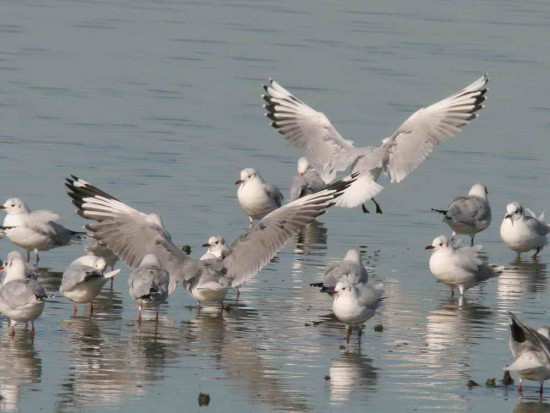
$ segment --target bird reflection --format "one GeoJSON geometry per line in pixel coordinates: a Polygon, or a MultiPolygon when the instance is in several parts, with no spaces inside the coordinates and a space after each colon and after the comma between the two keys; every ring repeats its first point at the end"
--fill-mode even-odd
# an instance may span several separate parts
{"type": "Polygon", "coordinates": [[[218,369],[223,370],[229,381],[229,385],[234,391],[254,404],[266,404],[275,410],[308,411],[309,407],[302,402],[306,397],[301,391],[292,384],[290,380],[285,380],[284,372],[275,365],[269,362],[269,337],[271,330],[263,327],[260,321],[258,312],[241,306],[233,307],[229,312],[225,311],[220,313],[200,313],[185,326],[187,342],[189,346],[191,354],[200,357],[210,354],[218,369]]]}
{"type": "Polygon", "coordinates": [[[161,373],[168,360],[178,358],[177,348],[181,340],[178,331],[168,321],[166,326],[163,319],[159,324],[145,322],[129,340],[125,334],[120,336],[106,335],[104,329],[93,318],[83,317],[74,317],[61,321],[60,326],[62,331],[72,333],[63,337],[63,341],[70,346],[67,356],[71,364],[71,372],[63,385],[64,391],[61,395],[61,406],[80,407],[99,404],[120,402],[124,395],[145,395],[144,385],[162,378],[161,373]]]}
{"type": "Polygon", "coordinates": [[[533,260],[523,260],[520,258],[515,260],[505,267],[504,273],[498,279],[498,298],[503,299],[520,299],[526,294],[530,294],[543,293],[546,287],[547,273],[546,264],[533,260]]]}
{"type": "Polygon", "coordinates": [[[449,297],[442,300],[438,309],[431,311],[427,318],[426,345],[426,358],[427,362],[440,370],[441,377],[454,378],[464,378],[468,375],[464,368],[469,365],[470,345],[475,342],[480,333],[476,330],[490,327],[490,319],[495,315],[490,308],[478,303],[467,301],[463,298],[455,299],[449,297]]]}
{"type": "Polygon", "coordinates": [[[550,404],[545,403],[541,400],[537,401],[526,401],[522,400],[517,403],[514,408],[512,412],[515,413],[550,413],[550,404]]]}
{"type": "Polygon", "coordinates": [[[312,265],[316,265],[317,261],[314,257],[321,257],[326,254],[327,230],[324,225],[324,224],[318,221],[314,221],[295,236],[294,243],[289,244],[289,248],[293,248],[294,257],[292,267],[292,273],[295,275],[300,275],[305,272],[308,266],[312,265]]]}
{"type": "Polygon", "coordinates": [[[18,410],[20,394],[25,391],[26,385],[41,382],[42,370],[42,361],[35,349],[32,341],[29,335],[17,335],[13,338],[9,336],[9,329],[3,329],[3,336],[0,345],[0,393],[2,397],[0,400],[0,411],[7,411],[18,410]]]}
{"type": "Polygon", "coordinates": [[[351,393],[355,391],[362,392],[368,390],[372,391],[376,387],[378,374],[376,368],[372,364],[373,360],[362,355],[359,347],[356,351],[345,351],[340,357],[332,362],[330,368],[330,397],[332,402],[342,402],[350,400],[351,393]]]}

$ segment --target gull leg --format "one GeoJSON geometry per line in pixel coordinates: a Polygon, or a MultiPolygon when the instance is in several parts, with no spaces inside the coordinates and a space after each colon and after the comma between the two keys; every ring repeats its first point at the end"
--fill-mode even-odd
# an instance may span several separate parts
{"type": "Polygon", "coordinates": [[[370,213],[368,209],[366,208],[365,204],[363,204],[361,205],[363,213],[367,213],[366,214],[370,213]]]}
{"type": "Polygon", "coordinates": [[[27,255],[26,262],[30,262],[30,252],[31,251],[27,250],[27,255]]]}
{"type": "Polygon", "coordinates": [[[28,328],[28,322],[25,322],[25,330],[29,329],[28,328]]]}
{"type": "Polygon", "coordinates": [[[473,235],[471,235],[471,242],[470,246],[474,246],[474,242],[475,234],[473,235]]]}
{"type": "Polygon", "coordinates": [[[31,329],[31,341],[35,340],[34,339],[35,333],[34,323],[34,319],[33,321],[31,321],[32,328],[31,329]]]}
{"type": "Polygon", "coordinates": [[[518,386],[518,392],[523,392],[523,380],[525,379],[521,378],[518,386]]]}
{"type": "Polygon", "coordinates": [[[197,304],[197,308],[200,312],[201,307],[201,303],[199,301],[197,304]]]}
{"type": "Polygon", "coordinates": [[[351,328],[350,326],[346,326],[346,343],[348,346],[350,342],[351,332],[351,328]]]}
{"type": "Polygon", "coordinates": [[[157,307],[155,319],[155,323],[157,323],[158,325],[159,320],[159,316],[158,309],[157,307]]]}
{"type": "Polygon", "coordinates": [[[359,344],[361,342],[362,332],[362,326],[359,326],[358,329],[358,340],[359,344]]]}
{"type": "Polygon", "coordinates": [[[538,259],[538,255],[541,249],[539,248],[537,248],[536,253],[531,257],[536,259],[537,257],[538,259]]]}
{"type": "Polygon", "coordinates": [[[34,264],[38,265],[40,259],[39,257],[38,250],[36,249],[34,250],[36,257],[36,263],[34,264]]]}
{"type": "Polygon", "coordinates": [[[454,287],[451,287],[451,297],[454,297],[454,287]]]}
{"type": "Polygon", "coordinates": [[[374,198],[372,198],[373,203],[376,205],[376,213],[378,214],[382,214],[383,212],[380,206],[374,198]]]}
{"type": "Polygon", "coordinates": [[[94,309],[93,302],[90,302],[90,310],[89,314],[91,318],[92,317],[94,309]]]}
{"type": "Polygon", "coordinates": [[[458,287],[460,292],[460,293],[461,298],[464,294],[464,290],[465,292],[464,285],[463,287],[462,285],[458,287]]]}
{"type": "Polygon", "coordinates": [[[15,322],[14,322],[10,320],[11,329],[10,336],[13,337],[15,336],[15,322]]]}
{"type": "Polygon", "coordinates": [[[539,394],[540,393],[542,396],[543,392],[543,382],[540,382],[539,394]]]}
{"type": "Polygon", "coordinates": [[[235,288],[236,292],[236,295],[237,301],[240,295],[240,292],[238,287],[235,288]]]}
{"type": "Polygon", "coordinates": [[[73,317],[76,317],[78,309],[77,303],[75,302],[73,302],[73,317]]]}
{"type": "Polygon", "coordinates": [[[141,326],[142,320],[142,307],[140,304],[138,307],[138,315],[137,322],[139,326],[141,326]]]}

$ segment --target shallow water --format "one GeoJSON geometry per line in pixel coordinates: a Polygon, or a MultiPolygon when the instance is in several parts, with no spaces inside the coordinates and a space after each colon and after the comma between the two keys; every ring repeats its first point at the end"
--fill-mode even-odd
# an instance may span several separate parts
{"type": "MultiPolygon", "coordinates": [[[[384,408],[389,411],[550,411],[550,399],[536,395],[536,383],[529,383],[522,399],[513,387],[484,387],[487,377],[502,378],[502,369],[510,360],[506,311],[512,311],[533,326],[548,324],[548,251],[536,262],[526,255],[520,262],[499,240],[498,229],[506,203],[516,199],[538,212],[550,205],[548,183],[550,90],[549,9],[545,1],[491,1],[473,2],[409,1],[367,2],[253,1],[102,1],[74,2],[54,0],[47,3],[28,1],[4,2],[0,16],[0,164],[3,198],[18,196],[35,209],[51,209],[62,215],[62,223],[74,229],[83,225],[65,193],[62,179],[74,173],[142,210],[160,213],[177,244],[192,244],[195,257],[203,253],[200,247],[215,232],[234,240],[248,224],[236,201],[235,181],[242,167],[255,167],[286,193],[299,153],[270,128],[261,108],[262,83],[272,76],[312,106],[326,113],[343,136],[360,144],[374,144],[389,134],[412,112],[458,90],[487,72],[491,77],[489,98],[479,118],[439,149],[401,184],[388,184],[379,198],[384,215],[364,215],[358,210],[333,209],[291,243],[260,274],[243,288],[240,301],[223,314],[209,307],[198,312],[194,302],[180,289],[162,309],[160,322],[135,323],[136,309],[127,292],[127,269],[99,296],[96,315],[89,319],[84,308],[73,319],[71,303],[57,293],[64,268],[83,252],[77,245],[42,254],[40,282],[54,295],[38,321],[34,344],[21,328],[11,340],[5,319],[0,327],[0,409],[9,410],[75,411],[79,410],[162,411],[198,410],[198,393],[210,393],[210,411],[361,411],[384,408]],[[475,181],[488,185],[494,223],[476,239],[485,246],[489,261],[507,266],[504,275],[468,292],[465,301],[450,297],[449,290],[430,276],[425,245],[449,230],[429,208],[444,208],[454,195],[466,192],[475,181]],[[377,316],[368,322],[362,341],[344,349],[344,327],[330,316],[331,301],[311,287],[328,263],[340,259],[351,247],[360,247],[374,280],[385,282],[387,298],[377,316]],[[468,390],[466,384],[471,378],[482,385],[468,390]],[[383,324],[383,332],[372,331],[375,324],[383,324]]],[[[7,240],[1,240],[0,257],[12,248],[7,240]]]]}

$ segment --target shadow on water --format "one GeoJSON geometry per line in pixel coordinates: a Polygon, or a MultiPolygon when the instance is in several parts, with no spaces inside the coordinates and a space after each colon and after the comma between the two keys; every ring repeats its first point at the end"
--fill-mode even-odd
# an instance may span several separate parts
{"type": "Polygon", "coordinates": [[[42,379],[42,361],[34,347],[30,334],[16,334],[14,338],[9,335],[10,329],[4,327],[0,347],[0,394],[2,397],[0,400],[0,410],[5,411],[9,411],[18,410],[20,395],[24,392],[31,389],[31,384],[40,383],[42,379]]]}
{"type": "Polygon", "coordinates": [[[530,401],[525,400],[521,400],[513,407],[512,413],[550,413],[550,404],[542,401],[544,400],[530,401]]]}

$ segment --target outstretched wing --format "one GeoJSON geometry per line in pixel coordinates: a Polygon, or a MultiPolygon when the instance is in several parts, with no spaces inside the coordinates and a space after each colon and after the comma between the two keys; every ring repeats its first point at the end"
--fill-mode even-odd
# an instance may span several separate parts
{"type": "Polygon", "coordinates": [[[331,185],[326,189],[291,202],[271,212],[236,240],[232,245],[228,254],[223,262],[227,271],[226,278],[231,279],[234,287],[242,284],[250,277],[254,275],[266,265],[293,235],[304,228],[317,217],[325,212],[325,209],[334,204],[334,200],[346,189],[354,179],[347,178],[331,185]]]}
{"type": "Polygon", "coordinates": [[[385,167],[391,178],[391,182],[400,182],[409,174],[433,151],[434,147],[454,136],[465,125],[471,120],[477,117],[476,112],[482,108],[487,90],[488,76],[484,75],[480,78],[462,90],[428,107],[418,110],[411,116],[388,138],[383,141],[382,147],[389,151],[385,167]]]}
{"type": "Polygon", "coordinates": [[[303,149],[307,158],[318,172],[325,183],[329,183],[333,181],[338,171],[345,170],[352,163],[354,159],[338,156],[354,148],[352,141],[346,140],[338,133],[329,120],[324,114],[313,109],[293,95],[275,81],[270,80],[270,85],[263,85],[266,93],[263,97],[267,104],[263,105],[267,111],[266,116],[273,121],[271,125],[293,145],[303,149]]]}
{"type": "Polygon", "coordinates": [[[152,254],[157,257],[162,267],[172,275],[181,275],[176,273],[188,258],[185,253],[173,244],[168,233],[165,229],[160,216],[153,214],[149,215],[141,212],[118,200],[110,195],[76,176],[72,176],[72,179],[66,179],[66,186],[70,189],[69,195],[72,199],[79,215],[85,218],[98,221],[85,226],[96,239],[111,250],[131,268],[137,268],[145,255],[152,254]]]}

